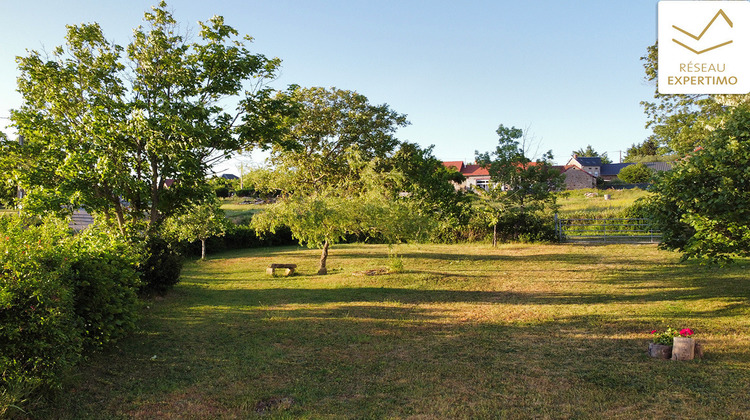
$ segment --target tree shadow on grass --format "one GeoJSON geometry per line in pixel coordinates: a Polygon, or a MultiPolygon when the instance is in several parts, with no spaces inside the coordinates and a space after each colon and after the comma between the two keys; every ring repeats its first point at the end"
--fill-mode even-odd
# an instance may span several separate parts
{"type": "Polygon", "coordinates": [[[140,412],[175,418],[191,416],[190,410],[226,418],[256,416],[252,408],[268,398],[287,397],[294,401],[280,417],[399,417],[420,416],[442,418],[491,417],[501,412],[510,417],[544,417],[552,412],[561,417],[661,417],[663,409],[678,410],[686,416],[710,417],[750,409],[742,391],[749,378],[746,369],[735,370],[738,359],[747,367],[749,351],[708,356],[704,362],[680,363],[650,359],[645,355],[648,336],[641,321],[600,314],[575,315],[525,324],[482,322],[467,323],[446,318],[445,308],[403,307],[384,301],[362,306],[344,303],[331,308],[308,307],[280,310],[276,307],[245,307],[231,304],[190,317],[173,313],[161,320],[159,315],[141,335],[125,341],[118,350],[97,358],[86,373],[87,379],[67,395],[60,418],[73,418],[92,413],[101,416],[133,416],[140,412]],[[684,403],[698,400],[698,407],[684,403]],[[193,404],[183,404],[188,395],[193,404]]]}
{"type": "MultiPolygon", "coordinates": [[[[672,288],[668,289],[643,287],[640,293],[619,294],[615,292],[609,293],[573,292],[539,292],[454,290],[436,289],[420,289],[385,287],[349,287],[312,289],[306,288],[241,289],[221,290],[203,289],[198,292],[205,301],[217,306],[241,306],[316,305],[347,302],[376,303],[388,302],[402,304],[448,304],[455,303],[478,304],[529,305],[576,305],[615,304],[643,304],[659,302],[691,301],[697,299],[708,299],[723,298],[735,302],[718,310],[700,312],[704,317],[719,316],[742,312],[749,301],[745,290],[738,291],[706,285],[698,288],[692,287],[672,288]]],[[[189,290],[194,286],[182,286],[189,290]]]]}

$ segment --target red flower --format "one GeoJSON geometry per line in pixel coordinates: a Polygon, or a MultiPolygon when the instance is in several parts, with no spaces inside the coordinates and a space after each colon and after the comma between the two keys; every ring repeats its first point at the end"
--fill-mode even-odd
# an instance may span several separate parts
{"type": "Polygon", "coordinates": [[[687,328],[680,330],[680,335],[683,336],[689,336],[693,334],[693,331],[688,328],[687,328]]]}
{"type": "Polygon", "coordinates": [[[651,334],[655,334],[657,331],[658,330],[653,330],[652,329],[651,334]]]}

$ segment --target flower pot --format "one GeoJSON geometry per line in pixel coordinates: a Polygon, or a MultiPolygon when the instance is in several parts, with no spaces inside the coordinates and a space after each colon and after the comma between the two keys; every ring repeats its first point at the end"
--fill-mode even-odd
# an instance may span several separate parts
{"type": "Polygon", "coordinates": [[[660,359],[670,359],[672,356],[672,346],[653,343],[649,343],[649,356],[660,359]]]}
{"type": "Polygon", "coordinates": [[[694,339],[685,337],[675,337],[674,340],[671,360],[694,360],[695,341],[694,339]]]}

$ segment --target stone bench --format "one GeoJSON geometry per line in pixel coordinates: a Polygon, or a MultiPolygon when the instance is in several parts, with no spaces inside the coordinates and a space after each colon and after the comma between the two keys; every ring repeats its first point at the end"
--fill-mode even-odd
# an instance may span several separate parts
{"type": "Polygon", "coordinates": [[[268,268],[266,269],[266,273],[270,275],[275,275],[275,269],[285,269],[284,276],[290,276],[294,273],[297,266],[296,264],[269,264],[268,268]]]}

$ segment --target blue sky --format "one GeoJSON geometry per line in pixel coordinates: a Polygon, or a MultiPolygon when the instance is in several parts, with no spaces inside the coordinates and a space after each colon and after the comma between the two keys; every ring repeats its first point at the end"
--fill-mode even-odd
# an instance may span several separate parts
{"type": "MultiPolygon", "coordinates": [[[[174,0],[168,3],[178,21],[195,30],[196,22],[219,14],[241,33],[255,37],[252,50],[283,59],[282,75],[273,83],[278,89],[294,83],[304,86],[321,86],[355,90],[367,96],[373,104],[388,103],[394,110],[408,115],[411,125],[399,131],[399,138],[427,146],[435,144],[434,154],[440,159],[472,161],[475,150],[490,151],[497,145],[495,130],[499,124],[527,128],[539,143],[540,152],[552,149],[556,162],[565,163],[573,150],[590,145],[617,161],[621,152],[648,136],[640,101],[652,99],[654,87],[645,83],[640,58],[656,39],[656,0],[609,1],[506,0],[484,1],[326,1],[272,0],[212,1],[174,0]]],[[[64,42],[65,25],[98,21],[109,39],[123,45],[128,44],[133,28],[141,24],[142,14],[157,2],[137,0],[36,0],[32,2],[0,0],[0,118],[8,117],[8,110],[20,105],[20,96],[15,92],[16,58],[28,49],[51,49],[64,42]]],[[[231,162],[221,168],[236,172],[231,162]]],[[[7,125],[8,119],[0,119],[0,125],[7,125]]]]}

